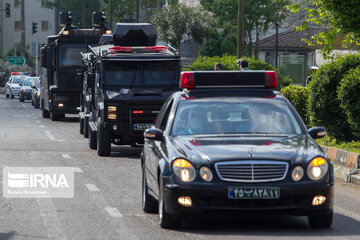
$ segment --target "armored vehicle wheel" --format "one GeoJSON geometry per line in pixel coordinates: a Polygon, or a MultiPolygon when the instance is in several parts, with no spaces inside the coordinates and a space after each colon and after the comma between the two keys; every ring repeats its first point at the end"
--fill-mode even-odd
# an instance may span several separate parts
{"type": "Polygon", "coordinates": [[[99,156],[109,156],[111,152],[111,140],[109,131],[107,129],[106,130],[102,124],[100,118],[97,122],[97,152],[99,156]]]}
{"type": "Polygon", "coordinates": [[[82,136],[84,133],[84,118],[81,118],[80,116],[79,121],[79,131],[82,136]]]}
{"type": "Polygon", "coordinates": [[[89,135],[89,145],[90,149],[92,149],[96,150],[97,148],[97,139],[96,135],[97,135],[96,131],[92,131],[90,128],[89,135]]]}

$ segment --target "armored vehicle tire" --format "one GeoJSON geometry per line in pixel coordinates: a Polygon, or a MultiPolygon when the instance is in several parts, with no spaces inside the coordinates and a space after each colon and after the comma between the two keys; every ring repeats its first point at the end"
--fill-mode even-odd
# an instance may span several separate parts
{"type": "Polygon", "coordinates": [[[332,225],[333,219],[333,212],[329,213],[321,213],[314,215],[312,215],[308,216],[308,220],[311,227],[316,228],[328,228],[332,225]]]}
{"type": "Polygon", "coordinates": [[[97,136],[96,131],[92,131],[90,128],[89,135],[89,141],[88,139],[90,149],[92,149],[96,150],[97,148],[97,136]]]}
{"type": "Polygon", "coordinates": [[[81,118],[80,116],[79,121],[79,128],[80,126],[79,131],[82,136],[84,133],[84,118],[81,118]]]}
{"type": "Polygon", "coordinates": [[[9,94],[6,94],[6,98],[9,98],[9,94]]]}
{"type": "Polygon", "coordinates": [[[103,126],[100,119],[97,122],[97,152],[99,156],[109,156],[111,152],[111,140],[109,131],[103,127],[103,126]]]}
{"type": "Polygon", "coordinates": [[[51,113],[50,117],[52,121],[59,121],[60,119],[65,117],[65,114],[61,114],[51,113]]]}
{"type": "Polygon", "coordinates": [[[48,111],[44,109],[42,109],[42,117],[45,118],[49,118],[50,116],[50,115],[49,111],[48,111]]]}
{"type": "Polygon", "coordinates": [[[84,119],[84,137],[87,138],[89,137],[89,119],[90,118],[86,117],[84,119]]]}

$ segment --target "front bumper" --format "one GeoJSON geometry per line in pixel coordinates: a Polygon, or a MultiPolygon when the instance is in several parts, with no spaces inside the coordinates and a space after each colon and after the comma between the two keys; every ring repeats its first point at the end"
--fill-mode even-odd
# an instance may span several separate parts
{"type": "Polygon", "coordinates": [[[105,126],[106,129],[112,133],[113,139],[119,139],[118,144],[130,144],[135,143],[142,144],[144,143],[144,139],[143,134],[144,134],[144,130],[134,130],[134,124],[126,123],[109,122],[105,122],[104,126],[105,126]],[[114,130],[114,125],[116,125],[117,129],[118,130],[114,130]]]}
{"type": "Polygon", "coordinates": [[[31,99],[32,98],[31,94],[33,93],[29,92],[22,92],[19,94],[21,94],[23,98],[27,99],[31,99]]]}
{"type": "Polygon", "coordinates": [[[15,96],[18,96],[20,91],[20,89],[11,89],[11,94],[15,96]]]}
{"type": "Polygon", "coordinates": [[[164,199],[167,212],[171,214],[180,215],[196,212],[224,212],[228,213],[239,212],[249,212],[261,214],[268,213],[284,214],[305,216],[313,214],[317,212],[329,212],[333,211],[333,200],[334,188],[332,183],[303,184],[289,183],[285,184],[267,183],[262,185],[258,184],[254,185],[248,184],[241,185],[237,183],[233,184],[229,182],[225,184],[196,184],[178,185],[165,180],[164,176],[164,199]],[[228,199],[228,187],[280,187],[280,199],[228,199]],[[187,207],[181,206],[178,202],[179,196],[189,196],[192,200],[192,207],[187,207]],[[322,195],[326,197],[325,203],[319,206],[312,206],[312,201],[315,195],[322,195]]]}

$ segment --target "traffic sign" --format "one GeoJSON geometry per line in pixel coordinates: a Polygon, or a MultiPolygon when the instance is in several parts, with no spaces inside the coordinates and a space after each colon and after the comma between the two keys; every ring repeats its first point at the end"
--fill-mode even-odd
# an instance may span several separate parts
{"type": "Polygon", "coordinates": [[[7,59],[10,64],[15,65],[23,66],[26,62],[26,61],[25,57],[19,56],[8,56],[7,59]]]}

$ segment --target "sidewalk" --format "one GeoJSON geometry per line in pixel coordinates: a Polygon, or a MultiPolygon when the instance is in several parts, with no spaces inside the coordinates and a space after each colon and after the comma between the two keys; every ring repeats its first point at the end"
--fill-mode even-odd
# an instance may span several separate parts
{"type": "Polygon", "coordinates": [[[356,153],[349,152],[334,148],[323,146],[321,146],[328,158],[334,165],[334,169],[335,179],[346,182],[349,182],[360,186],[360,155],[356,153]]]}

